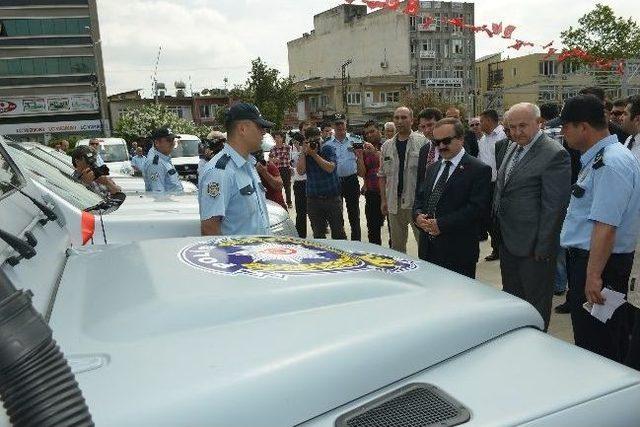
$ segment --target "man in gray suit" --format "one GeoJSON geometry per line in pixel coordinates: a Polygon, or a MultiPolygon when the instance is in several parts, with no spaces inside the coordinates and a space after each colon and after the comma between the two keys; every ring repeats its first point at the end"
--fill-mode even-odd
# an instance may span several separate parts
{"type": "Polygon", "coordinates": [[[555,261],[559,247],[559,235],[570,197],[571,185],[571,174],[570,155],[558,143],[544,134],[540,129],[540,110],[535,104],[521,103],[513,106],[508,113],[508,117],[512,140],[498,173],[493,205],[493,213],[501,235],[500,262],[503,290],[529,302],[540,312],[545,324],[545,332],[548,327],[554,286],[555,261]]]}

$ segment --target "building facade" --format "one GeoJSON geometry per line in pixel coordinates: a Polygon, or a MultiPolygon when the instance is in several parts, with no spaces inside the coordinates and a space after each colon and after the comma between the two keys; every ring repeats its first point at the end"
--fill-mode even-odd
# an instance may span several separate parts
{"type": "Polygon", "coordinates": [[[43,142],[72,135],[93,136],[110,134],[107,111],[106,92],[96,0],[1,0],[0,5],[0,133],[16,140],[27,140],[43,142]]]}
{"type": "Polygon", "coordinates": [[[344,4],[314,16],[314,30],[288,43],[289,72],[297,84],[301,94],[297,110],[297,118],[319,120],[334,112],[346,112],[353,124],[363,123],[369,119],[388,120],[407,91],[431,91],[448,101],[466,106],[470,103],[474,85],[475,34],[470,31],[461,31],[446,23],[447,19],[462,18],[467,23],[474,22],[474,5],[470,3],[423,1],[420,8],[435,17],[433,25],[426,27],[421,19],[388,10],[379,10],[367,14],[367,6],[344,4]]]}
{"type": "Polygon", "coordinates": [[[567,99],[574,96],[585,86],[600,86],[611,100],[640,93],[640,60],[627,60],[624,74],[620,75],[613,70],[602,71],[567,61],[559,62],[557,55],[548,56],[541,53],[513,58],[502,59],[500,54],[489,55],[476,61],[476,114],[490,108],[502,113],[515,104],[521,102],[541,103],[554,102],[561,104],[567,99]]]}

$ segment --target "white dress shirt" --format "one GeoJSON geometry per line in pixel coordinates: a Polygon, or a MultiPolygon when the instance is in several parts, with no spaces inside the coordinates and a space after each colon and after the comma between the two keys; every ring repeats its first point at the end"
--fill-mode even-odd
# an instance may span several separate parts
{"type": "MultiPolygon", "coordinates": [[[[456,169],[465,153],[464,147],[456,156],[449,160],[452,163],[449,169],[449,174],[447,180],[449,179],[456,169]]],[[[443,172],[446,166],[445,164],[446,160],[443,158],[441,164],[433,186],[437,183],[443,172]]]]}
{"type": "Polygon", "coordinates": [[[492,132],[483,136],[479,142],[479,152],[478,159],[492,168],[492,182],[495,182],[497,177],[495,149],[496,142],[506,138],[506,134],[502,125],[498,125],[492,132]]]}
{"type": "Polygon", "coordinates": [[[630,136],[625,140],[624,147],[628,147],[631,139],[633,137],[634,139],[634,143],[630,151],[639,161],[640,159],[640,133],[639,133],[634,136],[630,136]]]}

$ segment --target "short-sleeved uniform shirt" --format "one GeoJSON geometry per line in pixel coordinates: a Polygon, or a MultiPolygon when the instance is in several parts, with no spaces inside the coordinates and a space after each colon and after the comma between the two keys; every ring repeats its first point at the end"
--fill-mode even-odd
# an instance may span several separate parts
{"type": "Polygon", "coordinates": [[[156,192],[179,193],[183,192],[183,187],[178,174],[171,161],[171,157],[161,153],[154,148],[151,148],[144,163],[143,176],[145,183],[145,190],[156,192]]]}
{"type": "Polygon", "coordinates": [[[324,143],[323,146],[329,146],[334,148],[336,159],[336,168],[338,177],[343,178],[353,175],[357,173],[357,162],[354,148],[353,147],[353,143],[357,141],[348,135],[341,142],[334,137],[324,143]]]}
{"type": "Polygon", "coordinates": [[[613,253],[629,253],[634,251],[640,228],[640,163],[627,148],[618,142],[617,136],[612,135],[598,142],[581,156],[582,169],[574,186],[567,214],[561,233],[561,245],[566,248],[574,248],[590,250],[591,237],[595,221],[615,227],[616,231],[613,253]]]}
{"type": "Polygon", "coordinates": [[[266,204],[265,189],[255,168],[256,161],[254,157],[250,156],[246,159],[239,154],[229,145],[225,143],[225,147],[204,166],[199,184],[199,199],[200,217],[202,221],[221,216],[221,230],[223,235],[265,235],[270,234],[268,214],[266,204]]]}
{"type": "Polygon", "coordinates": [[[137,169],[142,172],[144,170],[144,166],[146,161],[146,156],[143,155],[141,156],[136,155],[131,158],[131,164],[137,169]]]}

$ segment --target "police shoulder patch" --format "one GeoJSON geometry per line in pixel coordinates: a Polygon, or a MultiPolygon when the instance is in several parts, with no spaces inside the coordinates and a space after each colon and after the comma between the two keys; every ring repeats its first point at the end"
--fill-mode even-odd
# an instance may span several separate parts
{"type": "Polygon", "coordinates": [[[594,159],[594,162],[592,168],[594,169],[598,169],[603,166],[605,165],[604,160],[604,148],[603,148],[599,151],[598,151],[594,159]]]}
{"type": "Polygon", "coordinates": [[[227,154],[225,154],[221,156],[216,163],[215,167],[218,169],[220,169],[224,170],[226,167],[226,166],[230,159],[231,161],[231,156],[227,154]]]}
{"type": "Polygon", "coordinates": [[[159,155],[155,155],[152,162],[154,165],[158,165],[159,161],[159,155]]]}
{"type": "Polygon", "coordinates": [[[215,198],[219,196],[220,194],[220,187],[218,183],[216,182],[210,182],[207,186],[207,192],[211,197],[215,198]]]}

